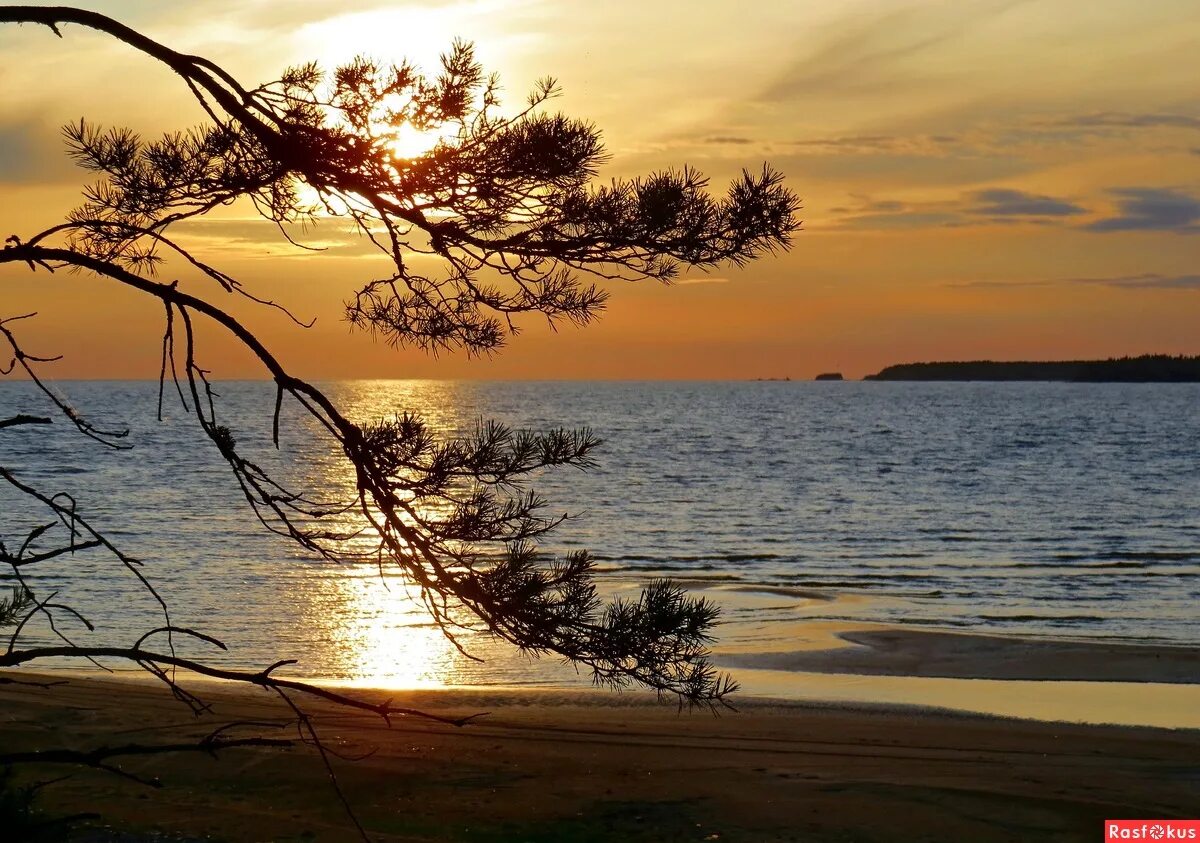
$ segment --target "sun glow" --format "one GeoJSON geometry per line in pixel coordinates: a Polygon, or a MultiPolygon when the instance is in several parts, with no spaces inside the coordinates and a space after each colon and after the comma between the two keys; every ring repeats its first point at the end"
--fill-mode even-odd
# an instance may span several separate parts
{"type": "Polygon", "coordinates": [[[401,161],[411,160],[422,157],[433,150],[439,143],[453,136],[453,132],[447,127],[442,127],[420,130],[408,123],[403,123],[388,132],[390,136],[386,143],[395,159],[401,161]]]}
{"type": "Polygon", "coordinates": [[[464,9],[455,5],[439,8],[430,8],[423,4],[398,8],[351,12],[311,23],[301,28],[293,37],[309,58],[318,58],[326,67],[332,67],[358,56],[366,56],[387,61],[409,60],[421,68],[432,71],[436,70],[440,56],[463,30],[464,9]]]}
{"type": "Polygon", "coordinates": [[[343,669],[351,681],[380,687],[403,688],[440,687],[455,683],[459,656],[441,630],[430,621],[430,617],[411,587],[399,576],[381,577],[376,568],[368,566],[357,576],[340,577],[336,581],[345,622],[332,627],[336,651],[345,661],[343,669]]]}
{"type": "MultiPolygon", "coordinates": [[[[402,689],[439,687],[464,683],[467,660],[434,622],[422,600],[418,587],[411,583],[396,564],[364,562],[323,581],[328,588],[313,616],[327,629],[331,660],[341,681],[359,685],[402,689]]],[[[378,419],[406,409],[416,409],[437,436],[461,435],[470,424],[458,384],[423,381],[365,381],[341,383],[338,398],[344,412],[355,419],[378,419]]],[[[335,497],[348,500],[355,495],[355,474],[340,455],[333,452],[310,456],[310,464],[322,478],[321,486],[336,491],[335,497]]],[[[362,531],[346,543],[346,549],[360,553],[364,560],[372,560],[379,543],[378,534],[355,509],[346,513],[344,523],[330,522],[332,530],[362,531]]],[[[411,131],[395,154],[420,155],[438,143],[438,133],[411,131]]]]}

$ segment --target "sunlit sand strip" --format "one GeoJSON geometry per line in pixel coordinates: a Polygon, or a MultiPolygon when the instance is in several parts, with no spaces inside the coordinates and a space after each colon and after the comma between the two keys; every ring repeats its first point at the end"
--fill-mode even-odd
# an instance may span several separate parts
{"type": "Polygon", "coordinates": [[[1042,681],[934,678],[906,676],[876,676],[767,670],[742,669],[735,672],[747,695],[771,697],[848,706],[914,706],[942,711],[954,711],[1002,717],[1072,723],[1103,724],[1200,730],[1200,685],[1129,682],[1042,681]]]}
{"type": "Polygon", "coordinates": [[[723,661],[730,666],[770,670],[965,679],[1048,680],[1190,684],[1200,684],[1200,647],[1154,643],[1112,642],[1094,639],[1045,638],[959,633],[933,629],[844,626],[840,630],[835,622],[792,623],[787,635],[776,635],[769,650],[761,647],[756,651],[744,646],[722,650],[723,661]]]}

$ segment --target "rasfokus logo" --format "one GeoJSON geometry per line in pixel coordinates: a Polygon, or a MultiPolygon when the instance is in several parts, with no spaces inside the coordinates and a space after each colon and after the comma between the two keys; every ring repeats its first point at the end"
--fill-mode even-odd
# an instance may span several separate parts
{"type": "Polygon", "coordinates": [[[1126,841],[1130,840],[1145,841],[1200,841],[1200,820],[1139,819],[1135,820],[1104,820],[1104,841],[1126,841]]]}

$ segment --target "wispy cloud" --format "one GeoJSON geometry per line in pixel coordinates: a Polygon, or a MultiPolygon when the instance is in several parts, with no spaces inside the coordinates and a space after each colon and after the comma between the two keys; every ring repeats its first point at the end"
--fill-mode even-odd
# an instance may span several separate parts
{"type": "Polygon", "coordinates": [[[1083,285],[1112,287],[1129,290],[1142,290],[1151,289],[1200,291],[1200,274],[1168,275],[1156,273],[1142,273],[1142,274],[1107,277],[1053,278],[1039,279],[961,281],[948,283],[944,286],[957,288],[1022,289],[1033,287],[1075,286],[1083,285]]]}
{"type": "Polygon", "coordinates": [[[843,206],[831,208],[830,212],[838,214],[855,214],[867,212],[886,213],[894,213],[903,211],[909,206],[905,203],[897,200],[873,200],[866,197],[854,197],[859,200],[859,204],[853,207],[843,206]]]}
{"type": "Polygon", "coordinates": [[[979,0],[973,3],[920,5],[873,15],[849,15],[811,40],[821,45],[817,50],[795,61],[779,75],[763,94],[762,99],[775,102],[801,100],[815,96],[834,97],[849,93],[904,91],[927,72],[916,66],[916,60],[986,24],[988,20],[1020,4],[1024,0],[979,0]]]}
{"type": "Polygon", "coordinates": [[[60,182],[76,178],[83,181],[82,172],[72,165],[65,153],[62,137],[57,130],[34,120],[22,119],[0,123],[0,183],[20,184],[60,182]]]}
{"type": "Polygon", "coordinates": [[[915,153],[936,154],[945,152],[946,148],[958,142],[960,138],[950,135],[923,135],[903,136],[881,134],[877,135],[854,135],[794,140],[791,145],[803,151],[817,154],[842,155],[890,153],[898,154],[911,154],[915,153]]]}
{"type": "Polygon", "coordinates": [[[1011,189],[989,189],[974,193],[971,198],[977,205],[969,210],[973,213],[989,216],[1020,217],[1060,217],[1086,213],[1086,209],[1063,199],[1011,189]]]}
{"type": "Polygon", "coordinates": [[[796,147],[808,147],[835,152],[849,152],[891,150],[895,148],[897,137],[890,135],[859,135],[799,140],[793,142],[796,147]]]}
{"type": "Polygon", "coordinates": [[[1120,128],[1124,129],[1165,128],[1200,129],[1200,116],[1165,112],[1146,112],[1138,113],[1106,111],[1075,115],[1049,121],[1044,121],[1043,125],[1067,127],[1092,128],[1120,128]]]}
{"type": "Polygon", "coordinates": [[[201,240],[211,247],[218,247],[224,251],[274,258],[311,255],[313,249],[327,255],[354,256],[377,255],[377,249],[366,237],[350,232],[342,221],[330,220],[328,225],[287,226],[287,235],[306,248],[299,248],[287,241],[275,223],[268,220],[252,218],[231,219],[199,219],[186,220],[175,227],[182,240],[201,240]]]}
{"type": "Polygon", "coordinates": [[[1067,199],[1009,188],[992,188],[962,194],[958,198],[940,201],[915,203],[892,200],[876,200],[863,197],[856,206],[834,208],[830,211],[842,217],[841,227],[863,229],[883,229],[976,226],[990,224],[1052,224],[1066,217],[1088,213],[1087,209],[1067,199]]]}
{"type": "Polygon", "coordinates": [[[960,215],[952,212],[910,209],[902,212],[882,212],[858,214],[844,218],[836,227],[863,230],[896,230],[955,227],[965,224],[960,215]]]}
{"type": "Polygon", "coordinates": [[[1152,273],[1108,278],[1093,278],[1071,279],[1070,283],[1099,284],[1128,289],[1157,289],[1190,290],[1200,291],[1200,274],[1191,274],[1170,276],[1152,273]]]}
{"type": "Polygon", "coordinates": [[[1157,231],[1171,231],[1181,233],[1200,233],[1200,200],[1179,190],[1147,187],[1130,187],[1110,190],[1115,199],[1118,214],[1095,221],[1085,227],[1092,232],[1157,231]]]}
{"type": "Polygon", "coordinates": [[[1068,153],[1078,155],[1082,145],[1128,145],[1136,137],[1153,135],[1158,143],[1196,154],[1194,131],[1200,131],[1200,117],[1182,113],[1162,112],[1098,112],[1054,117],[1010,115],[1004,120],[974,113],[960,114],[952,128],[934,132],[892,133],[880,130],[796,139],[786,145],[804,155],[851,157],[896,157],[894,164],[899,171],[905,166],[904,158],[914,156],[927,157],[936,163],[949,160],[1026,159],[1068,153]]]}
{"type": "Polygon", "coordinates": [[[729,283],[731,279],[724,277],[695,276],[697,277],[687,277],[678,279],[673,282],[673,285],[679,285],[683,286],[709,284],[722,284],[729,283]]]}

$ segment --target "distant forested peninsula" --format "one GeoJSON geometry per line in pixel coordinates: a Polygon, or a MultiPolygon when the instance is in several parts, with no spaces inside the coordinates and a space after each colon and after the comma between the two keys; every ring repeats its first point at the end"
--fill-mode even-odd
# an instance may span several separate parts
{"type": "Polygon", "coordinates": [[[1055,381],[1078,382],[1200,382],[1200,356],[1143,355],[1102,360],[1040,362],[1018,361],[923,362],[888,366],[876,374],[866,376],[865,380],[906,381],[1055,381]]]}

